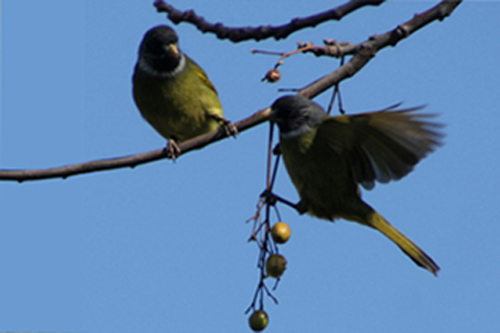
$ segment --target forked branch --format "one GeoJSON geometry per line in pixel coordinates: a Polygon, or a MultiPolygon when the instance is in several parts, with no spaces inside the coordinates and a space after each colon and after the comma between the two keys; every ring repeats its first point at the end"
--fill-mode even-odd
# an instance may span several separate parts
{"type": "MultiPolygon", "coordinates": [[[[417,30],[436,20],[442,20],[451,14],[462,1],[454,0],[445,0],[426,11],[419,14],[415,14],[413,18],[399,25],[394,29],[383,34],[374,36],[350,49],[353,56],[348,62],[326,76],[322,77],[300,89],[299,94],[312,98],[318,95],[333,86],[357,73],[361,68],[365,66],[378,51],[388,46],[394,46],[401,40],[409,36],[417,30]]],[[[65,178],[80,174],[135,166],[163,159],[169,157],[164,148],[129,156],[99,160],[53,168],[26,170],[0,170],[0,180],[8,180],[21,182],[31,180],[36,180],[52,178],[65,178]]],[[[227,137],[229,135],[222,130],[212,132],[184,142],[179,145],[182,154],[198,149],[227,137]]],[[[239,132],[243,132],[268,120],[269,114],[269,107],[257,112],[235,124],[239,132]]],[[[354,0],[349,3],[369,3],[369,1],[354,0]]],[[[289,25],[294,26],[293,20],[289,25]]]]}

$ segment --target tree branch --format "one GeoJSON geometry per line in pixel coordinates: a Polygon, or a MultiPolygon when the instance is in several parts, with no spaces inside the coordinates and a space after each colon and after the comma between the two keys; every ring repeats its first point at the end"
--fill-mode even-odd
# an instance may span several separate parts
{"type": "MultiPolygon", "coordinates": [[[[442,20],[451,14],[461,1],[455,0],[444,0],[439,4],[420,14],[416,14],[413,18],[385,34],[372,36],[366,41],[356,46],[351,60],[333,72],[311,83],[300,90],[299,94],[312,98],[341,81],[353,76],[358,71],[381,49],[388,46],[394,46],[402,39],[407,37],[417,30],[436,20],[442,20]]],[[[98,160],[55,168],[27,170],[0,170],[0,180],[11,180],[20,182],[30,180],[36,180],[52,178],[66,178],[74,175],[126,167],[132,167],[166,158],[168,155],[164,148],[135,155],[116,158],[98,160]]],[[[198,149],[227,137],[225,130],[218,130],[178,144],[182,154],[198,149]]],[[[251,116],[240,121],[235,124],[239,132],[243,132],[268,120],[270,110],[269,108],[258,111],[251,116]]]]}
{"type": "Polygon", "coordinates": [[[294,32],[309,27],[314,27],[319,24],[331,20],[339,20],[348,14],[360,8],[367,6],[378,6],[386,0],[352,0],[338,7],[309,17],[292,19],[288,24],[274,27],[272,26],[261,26],[254,28],[250,27],[240,28],[232,28],[226,27],[220,23],[211,24],[202,17],[198,15],[192,10],[183,12],[166,3],[162,0],[157,0],[154,4],[158,12],[164,12],[168,14],[167,16],[173,23],[178,24],[182,22],[193,23],[202,33],[213,33],[220,39],[228,39],[235,43],[252,39],[258,41],[273,37],[277,40],[286,38],[294,32]]]}
{"type": "MultiPolygon", "coordinates": [[[[0,180],[8,180],[21,182],[32,180],[39,180],[53,178],[67,178],[71,176],[99,171],[123,168],[128,167],[133,168],[138,165],[153,162],[162,159],[169,158],[169,152],[164,148],[147,152],[123,157],[96,160],[83,163],[74,164],[60,167],[43,169],[15,170],[8,170],[4,169],[0,170],[0,180]]],[[[225,130],[221,129],[183,142],[179,144],[180,151],[179,156],[193,150],[199,149],[207,145],[228,137],[228,135],[225,130]]],[[[248,129],[268,120],[270,108],[259,111],[252,115],[234,124],[240,133],[248,129]]]]}
{"type": "Polygon", "coordinates": [[[445,0],[421,14],[415,14],[412,19],[399,25],[396,28],[381,35],[376,35],[372,36],[365,42],[355,45],[348,43],[338,44],[336,52],[327,49],[337,46],[325,46],[325,52],[321,53],[318,48],[309,50],[317,55],[324,55],[340,57],[350,54],[354,55],[348,62],[331,73],[298,90],[300,94],[310,98],[314,97],[342,81],[352,76],[364,67],[375,55],[379,50],[389,46],[394,46],[401,40],[409,36],[416,31],[436,20],[442,20],[451,14],[456,7],[463,1],[461,0],[445,0]]]}

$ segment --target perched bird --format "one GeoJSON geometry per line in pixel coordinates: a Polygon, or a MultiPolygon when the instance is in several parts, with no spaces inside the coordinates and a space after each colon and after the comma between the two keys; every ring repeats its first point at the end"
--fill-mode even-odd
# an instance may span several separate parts
{"type": "Polygon", "coordinates": [[[294,206],[298,211],[331,221],[338,218],[344,218],[377,229],[394,242],[418,265],[437,275],[439,268],[431,258],[409,239],[390,224],[377,212],[361,199],[358,183],[367,189],[373,189],[375,181],[386,183],[392,180],[397,180],[408,174],[419,161],[440,144],[441,135],[437,130],[441,125],[428,121],[432,115],[415,113],[419,108],[397,110],[393,107],[382,111],[345,116],[329,116],[319,105],[300,95],[282,97],[275,101],[271,108],[271,120],[277,123],[280,131],[280,140],[279,147],[288,173],[300,196],[300,201],[294,206]]]}
{"type": "Polygon", "coordinates": [[[237,132],[235,128],[228,120],[223,118],[223,110],[215,88],[203,70],[191,59],[179,50],[177,33],[169,26],[161,25],[153,28],[146,32],[139,48],[138,57],[133,76],[133,96],[136,104],[142,115],[156,130],[160,134],[169,141],[168,147],[174,159],[180,152],[177,143],[216,130],[222,126],[233,135],[237,132]]]}

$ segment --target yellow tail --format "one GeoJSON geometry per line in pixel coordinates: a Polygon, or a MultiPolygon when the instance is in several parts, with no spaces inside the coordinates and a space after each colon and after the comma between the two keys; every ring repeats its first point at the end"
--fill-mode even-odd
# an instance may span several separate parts
{"type": "Polygon", "coordinates": [[[377,212],[367,204],[360,200],[353,205],[351,211],[355,214],[341,214],[340,217],[369,226],[378,230],[390,239],[418,265],[428,270],[436,276],[440,268],[437,265],[430,257],[415,244],[387,221],[377,212]]]}
{"type": "Polygon", "coordinates": [[[440,269],[434,261],[423,251],[415,244],[383,218],[380,214],[374,211],[367,216],[367,221],[363,222],[380,231],[400,247],[402,251],[406,253],[416,264],[428,270],[432,273],[437,276],[437,273],[440,269]]]}

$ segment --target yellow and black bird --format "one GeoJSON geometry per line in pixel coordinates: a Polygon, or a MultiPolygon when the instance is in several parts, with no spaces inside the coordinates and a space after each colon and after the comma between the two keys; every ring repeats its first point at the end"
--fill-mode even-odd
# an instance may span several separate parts
{"type": "Polygon", "coordinates": [[[179,153],[179,149],[176,143],[181,142],[218,129],[223,126],[234,135],[236,131],[235,126],[224,118],[222,107],[216,89],[203,70],[191,59],[179,50],[177,33],[169,26],[161,25],[152,28],[145,34],[139,48],[138,60],[133,75],[133,98],[142,115],[156,130],[160,134],[169,141],[168,147],[174,159],[179,153]]]}
{"type": "Polygon", "coordinates": [[[288,173],[300,196],[300,201],[295,206],[300,213],[305,213],[328,220],[343,218],[377,229],[394,242],[418,265],[437,275],[439,268],[431,258],[409,239],[390,224],[377,212],[361,199],[359,185],[372,190],[375,181],[383,183],[402,178],[409,173],[418,162],[439,145],[442,134],[437,131],[442,126],[428,120],[434,115],[415,113],[420,108],[404,109],[398,110],[394,107],[380,111],[347,116],[329,116],[319,105],[300,95],[282,97],[275,101],[271,108],[271,120],[277,123],[280,130],[280,150],[288,173]]]}

